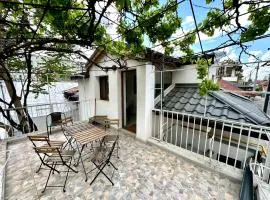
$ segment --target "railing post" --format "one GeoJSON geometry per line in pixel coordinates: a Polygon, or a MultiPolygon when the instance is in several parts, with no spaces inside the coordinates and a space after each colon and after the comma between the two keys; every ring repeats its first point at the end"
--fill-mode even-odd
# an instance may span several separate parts
{"type": "Polygon", "coordinates": [[[160,141],[162,141],[163,133],[163,112],[164,111],[160,110],[160,119],[159,117],[160,121],[159,119],[160,124],[159,129],[160,127],[159,133],[160,133],[159,137],[160,141]]]}
{"type": "Polygon", "coordinates": [[[269,171],[270,165],[270,142],[268,142],[267,155],[265,163],[266,168],[264,169],[263,174],[263,179],[264,181],[268,181],[269,180],[270,170],[269,171]]]}

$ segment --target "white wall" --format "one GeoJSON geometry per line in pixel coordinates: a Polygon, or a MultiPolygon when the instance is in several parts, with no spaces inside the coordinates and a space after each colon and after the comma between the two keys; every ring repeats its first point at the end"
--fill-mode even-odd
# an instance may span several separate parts
{"type": "Polygon", "coordinates": [[[154,68],[150,63],[146,63],[146,65],[144,66],[137,67],[137,121],[137,129],[136,138],[146,142],[151,136],[152,112],[153,107],[154,109],[154,97],[155,75],[154,68]]]}
{"type": "MultiPolygon", "coordinates": [[[[179,83],[183,84],[183,83],[187,84],[200,83],[201,81],[197,79],[197,75],[196,64],[193,64],[189,65],[185,65],[180,68],[172,73],[172,83],[179,83]]],[[[212,80],[213,77],[215,82],[216,80],[216,67],[214,67],[213,65],[209,67],[209,76],[208,78],[212,80]]]]}
{"type": "MultiPolygon", "coordinates": [[[[80,99],[86,99],[90,100],[90,105],[87,107],[90,107],[90,112],[80,112],[84,115],[82,118],[86,119],[95,115],[106,115],[112,119],[120,119],[120,128],[122,124],[122,107],[121,84],[121,71],[119,70],[114,71],[110,70],[107,72],[103,71],[99,68],[93,65],[90,70],[90,77],[83,81],[79,81],[80,99]],[[99,77],[102,76],[108,76],[109,86],[109,101],[100,100],[99,77]]],[[[101,56],[96,62],[103,67],[111,67],[114,65],[118,65],[113,61],[111,61],[111,57],[113,60],[115,57],[111,55],[109,59],[105,56],[101,56]]],[[[128,60],[127,65],[128,67],[132,67],[136,68],[136,66],[140,66],[142,63],[138,61],[134,60],[128,60]]],[[[86,107],[83,104],[82,108],[86,107]]],[[[137,106],[140,107],[140,105],[137,106]]]]}
{"type": "Polygon", "coordinates": [[[198,83],[197,76],[197,69],[196,71],[195,65],[184,65],[186,66],[182,66],[179,70],[173,72],[172,75],[172,83],[198,83]]]}

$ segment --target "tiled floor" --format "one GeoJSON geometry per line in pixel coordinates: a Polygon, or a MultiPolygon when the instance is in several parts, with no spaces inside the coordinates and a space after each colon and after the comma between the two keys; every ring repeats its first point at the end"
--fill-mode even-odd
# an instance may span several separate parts
{"type": "MultiPolygon", "coordinates": [[[[11,157],[7,167],[5,195],[7,199],[21,199],[25,200],[38,199],[58,200],[85,199],[193,199],[216,199],[220,200],[225,199],[239,199],[238,196],[240,185],[231,181],[226,177],[207,170],[170,153],[162,150],[157,147],[142,143],[130,136],[125,134],[120,134],[120,159],[114,158],[113,161],[119,170],[114,173],[113,180],[115,184],[113,187],[101,174],[91,187],[90,182],[94,175],[90,173],[88,182],[85,182],[85,178],[80,164],[78,167],[79,174],[70,173],[65,194],[58,188],[53,189],[49,188],[42,194],[41,192],[44,186],[48,172],[47,170],[42,170],[38,173],[34,173],[40,163],[37,156],[33,151],[31,143],[27,140],[22,141],[17,143],[9,144],[8,149],[12,151],[11,157]]],[[[51,183],[62,183],[65,174],[58,175],[56,172],[52,177],[51,183]]],[[[86,161],[85,164],[89,170],[92,167],[91,163],[86,161]]],[[[61,134],[54,134],[53,137],[64,139],[61,134]]],[[[108,173],[113,172],[109,168],[108,173]]]]}

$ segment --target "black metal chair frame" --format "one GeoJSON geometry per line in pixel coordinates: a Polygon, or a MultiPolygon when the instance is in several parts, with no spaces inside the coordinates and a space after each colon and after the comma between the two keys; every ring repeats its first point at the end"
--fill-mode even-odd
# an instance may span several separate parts
{"type": "Polygon", "coordinates": [[[96,167],[89,172],[87,173],[89,173],[95,170],[96,169],[98,169],[98,172],[93,179],[90,184],[91,186],[93,183],[100,174],[102,174],[110,181],[113,186],[114,184],[112,180],[111,179],[113,178],[109,178],[103,171],[106,166],[112,166],[115,170],[119,170],[113,165],[114,164],[110,161],[115,147],[117,140],[115,140],[108,154],[107,155],[105,154],[102,161],[100,163],[96,162],[96,156],[98,156],[98,153],[99,151],[103,150],[104,146],[102,146],[98,149],[97,150],[98,152],[96,152],[95,156],[91,161],[95,166],[96,167]]]}
{"type": "MultiPolygon", "coordinates": [[[[28,135],[29,140],[30,140],[35,148],[40,147],[44,148],[45,147],[52,147],[55,143],[59,143],[57,145],[58,148],[59,146],[61,150],[62,149],[64,142],[60,141],[50,141],[48,137],[49,136],[39,135],[28,135]],[[44,142],[46,143],[40,146],[37,145],[36,142],[44,142]]],[[[39,167],[36,172],[37,173],[42,169],[43,169],[47,170],[44,168],[42,168],[43,163],[41,162],[40,166],[39,167]]],[[[44,162],[44,159],[49,155],[45,154],[44,155],[42,159],[44,162]]]]}
{"type": "Polygon", "coordinates": [[[78,173],[78,171],[77,171],[71,167],[72,159],[75,152],[73,151],[68,151],[62,152],[59,148],[55,147],[46,147],[48,148],[40,147],[34,147],[35,152],[37,153],[43,165],[47,166],[50,170],[50,171],[47,178],[45,186],[42,192],[43,193],[44,193],[47,187],[61,187],[63,188],[63,192],[67,191],[65,190],[66,184],[70,170],[76,173],[78,173]],[[57,172],[58,174],[61,172],[67,172],[64,183],[64,185],[48,185],[48,184],[51,174],[55,173],[53,172],[57,172]],[[61,171],[56,169],[56,166],[60,166],[59,165],[68,167],[67,168],[67,171],[61,171]],[[48,155],[46,160],[43,159],[41,154],[45,154],[48,155]],[[61,158],[59,159],[54,161],[50,161],[50,158],[61,158]],[[64,160],[64,157],[69,159],[65,160],[64,160]],[[69,152],[70,152],[70,154],[66,153],[69,152]]]}
{"type": "Polygon", "coordinates": [[[119,160],[119,148],[120,150],[119,141],[119,120],[117,119],[106,119],[104,125],[105,130],[106,132],[108,128],[109,129],[111,125],[116,125],[117,127],[117,134],[109,134],[103,138],[103,141],[104,145],[108,146],[107,142],[115,141],[114,140],[114,138],[117,137],[116,144],[116,155],[119,160]],[[109,138],[113,138],[113,140],[112,140],[109,138]],[[115,137],[112,137],[113,136],[115,137]]]}
{"type": "MultiPolygon", "coordinates": [[[[46,116],[46,123],[48,138],[50,134],[51,136],[52,127],[61,125],[61,129],[63,133],[66,138],[67,142],[64,147],[64,150],[68,144],[69,146],[70,144],[71,149],[74,149],[71,144],[70,141],[70,139],[66,133],[65,135],[65,131],[62,125],[67,126],[67,118],[65,114],[66,113],[60,112],[52,112],[46,116]],[[51,124],[49,124],[49,116],[51,119],[51,124]]],[[[73,124],[73,120],[71,120],[72,125],[73,124]]]]}

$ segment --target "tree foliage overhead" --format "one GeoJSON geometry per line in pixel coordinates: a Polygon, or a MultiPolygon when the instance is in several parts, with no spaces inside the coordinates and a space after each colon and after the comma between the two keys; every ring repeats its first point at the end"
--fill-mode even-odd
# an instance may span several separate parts
{"type": "Polygon", "coordinates": [[[211,63],[211,60],[203,59],[205,58],[198,58],[196,62],[197,76],[198,79],[201,80],[201,83],[199,83],[199,95],[204,96],[208,94],[208,93],[212,91],[216,91],[219,90],[219,86],[211,80],[209,78],[208,80],[209,63],[211,63]]]}

